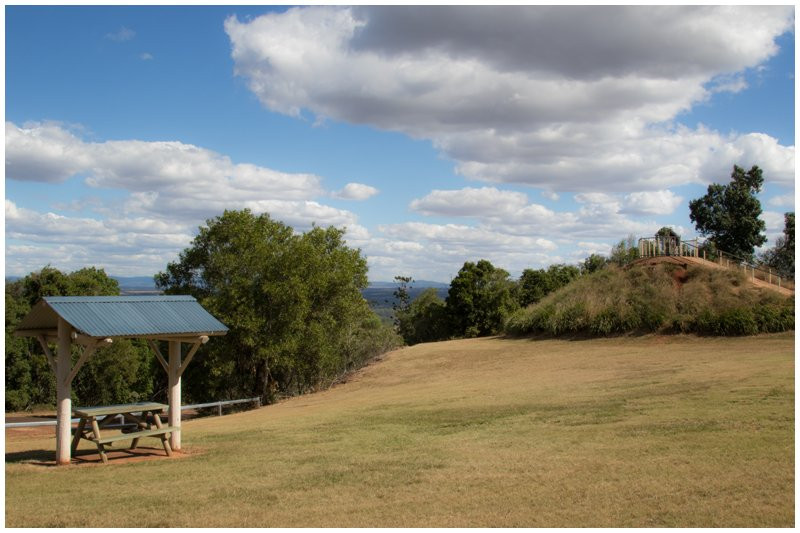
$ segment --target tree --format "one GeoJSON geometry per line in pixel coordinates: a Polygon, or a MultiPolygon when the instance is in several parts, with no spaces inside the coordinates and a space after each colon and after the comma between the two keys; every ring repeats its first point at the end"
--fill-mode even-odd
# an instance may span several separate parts
{"type": "Polygon", "coordinates": [[[608,262],[621,266],[627,265],[639,258],[639,250],[636,244],[636,236],[631,234],[625,239],[620,240],[612,249],[608,262]]]}
{"type": "Polygon", "coordinates": [[[411,345],[423,342],[429,342],[441,340],[448,338],[449,332],[445,301],[440,298],[435,288],[428,288],[416,297],[399,317],[400,324],[399,329],[404,340],[407,344],[411,345]]]}
{"type": "Polygon", "coordinates": [[[411,285],[413,282],[413,278],[404,276],[395,276],[394,280],[398,283],[398,287],[393,292],[393,296],[395,300],[392,305],[392,309],[394,313],[394,324],[401,336],[406,337],[402,330],[403,320],[403,316],[408,312],[411,301],[410,294],[411,285]]]}
{"type": "Polygon", "coordinates": [[[509,274],[505,270],[494,267],[488,260],[481,260],[476,263],[466,262],[451,283],[446,301],[447,313],[449,317],[453,334],[461,336],[472,337],[496,334],[502,330],[506,317],[518,307],[512,292],[513,284],[509,279],[509,274]]]}
{"type": "MultiPolygon", "coordinates": [[[[37,272],[33,272],[21,279],[6,285],[6,410],[26,410],[35,405],[52,405],[55,401],[55,378],[38,343],[29,338],[15,337],[12,332],[34,304],[46,296],[90,296],[119,295],[119,286],[117,281],[107,276],[104,270],[88,267],[66,274],[48,265],[37,272]]],[[[76,376],[72,386],[76,402],[90,405],[100,403],[123,403],[151,399],[160,369],[155,368],[152,355],[144,342],[119,339],[110,346],[97,351],[76,376]]],[[[74,347],[73,358],[78,358],[78,349],[74,347]]]]}
{"type": "Polygon", "coordinates": [[[580,266],[581,274],[584,275],[593,273],[600,270],[606,266],[607,262],[606,258],[599,254],[592,254],[588,256],[580,266]]]}
{"type": "Polygon", "coordinates": [[[775,247],[766,251],[762,256],[761,261],[764,265],[774,269],[784,278],[794,279],[795,261],[794,230],[795,216],[794,212],[789,212],[784,214],[784,218],[785,224],[783,234],[776,239],[775,247]]]}
{"type": "Polygon", "coordinates": [[[713,241],[718,249],[752,262],[754,248],[763,245],[767,239],[762,233],[765,229],[765,224],[759,217],[763,211],[756,195],[760,191],[764,181],[761,170],[756,165],[746,172],[738,166],[734,166],[730,183],[726,185],[714,184],[709,185],[705,196],[689,202],[690,218],[695,224],[696,230],[713,241]]]}
{"type": "Polygon", "coordinates": [[[519,279],[518,286],[517,296],[520,306],[525,307],[540,300],[547,295],[559,289],[578,277],[580,274],[580,269],[575,266],[562,264],[550,265],[547,270],[541,269],[536,270],[530,269],[525,269],[519,279]]]}
{"type": "Polygon", "coordinates": [[[348,248],[343,239],[344,230],[314,227],[304,234],[295,234],[292,228],[263,214],[257,215],[246,209],[241,211],[228,211],[206,222],[188,249],[155,278],[157,286],[169,294],[192,294],[207,309],[229,327],[228,335],[208,345],[199,361],[187,370],[189,387],[196,396],[230,397],[245,394],[261,397],[265,402],[272,401],[276,394],[302,393],[359,365],[371,350],[359,344],[382,338],[374,334],[375,318],[359,290],[367,285],[367,265],[359,250],[348,248]]]}

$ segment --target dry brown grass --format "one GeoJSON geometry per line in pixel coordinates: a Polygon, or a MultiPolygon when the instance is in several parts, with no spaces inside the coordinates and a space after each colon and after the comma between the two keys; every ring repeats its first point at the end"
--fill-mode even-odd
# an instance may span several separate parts
{"type": "Polygon", "coordinates": [[[479,339],[419,345],[392,352],[344,385],[253,411],[185,422],[183,444],[191,454],[179,460],[157,460],[96,466],[49,468],[31,464],[30,458],[54,449],[53,438],[6,437],[6,526],[390,526],[794,526],[794,337],[788,333],[747,338],[645,337],[583,341],[479,339]]]}

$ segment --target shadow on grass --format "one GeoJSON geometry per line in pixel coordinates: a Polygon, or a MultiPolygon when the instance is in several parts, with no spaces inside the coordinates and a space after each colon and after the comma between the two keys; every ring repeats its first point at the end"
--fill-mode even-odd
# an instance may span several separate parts
{"type": "Polygon", "coordinates": [[[5,458],[6,463],[25,463],[43,466],[55,466],[55,455],[53,450],[27,450],[20,452],[6,453],[5,458]]]}
{"type": "MultiPolygon", "coordinates": [[[[108,464],[123,463],[133,460],[168,458],[163,448],[138,447],[134,449],[113,449],[107,450],[108,464]]],[[[7,463],[28,464],[36,466],[52,467],[56,466],[54,450],[29,450],[18,452],[6,453],[5,459],[7,463]]],[[[93,464],[104,464],[98,452],[93,450],[79,450],[72,454],[72,465],[93,464]]]]}

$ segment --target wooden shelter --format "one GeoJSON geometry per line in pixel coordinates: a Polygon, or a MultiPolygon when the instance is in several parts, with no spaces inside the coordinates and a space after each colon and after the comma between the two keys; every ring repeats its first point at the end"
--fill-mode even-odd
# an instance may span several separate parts
{"type": "Polygon", "coordinates": [[[178,429],[170,434],[170,445],[173,450],[180,450],[181,400],[181,376],[200,346],[208,341],[210,336],[225,335],[229,329],[211,315],[191,296],[95,296],[91,297],[45,297],[35,305],[18,326],[15,335],[33,337],[38,340],[56,376],[57,390],[56,460],[58,464],[69,464],[71,459],[71,384],[78,371],[96,350],[113,343],[114,339],[135,338],[145,339],[168,375],[169,395],[169,425],[178,429]],[[73,344],[84,347],[74,367],[71,360],[71,350],[73,344]],[[157,344],[161,341],[168,342],[168,357],[163,356],[157,344]],[[182,358],[182,343],[191,345],[186,355],[182,358]],[[48,343],[57,344],[57,351],[53,355],[48,343]]]}

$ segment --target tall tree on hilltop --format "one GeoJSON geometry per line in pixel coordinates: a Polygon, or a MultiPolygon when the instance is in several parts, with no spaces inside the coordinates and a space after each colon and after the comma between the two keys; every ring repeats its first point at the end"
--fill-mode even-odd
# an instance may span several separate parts
{"type": "Polygon", "coordinates": [[[708,186],[707,195],[689,202],[690,218],[695,224],[696,230],[713,241],[718,249],[730,253],[747,260],[752,261],[755,247],[760,246],[766,242],[764,221],[759,218],[762,212],[761,205],[756,195],[760,191],[764,181],[761,169],[754,165],[747,173],[743,168],[734,165],[730,183],[726,185],[714,184],[708,186]]]}

